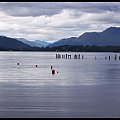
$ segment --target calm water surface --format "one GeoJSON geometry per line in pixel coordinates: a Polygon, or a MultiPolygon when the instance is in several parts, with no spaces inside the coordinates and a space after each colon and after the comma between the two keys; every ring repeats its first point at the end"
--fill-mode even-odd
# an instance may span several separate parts
{"type": "MultiPolygon", "coordinates": [[[[70,52],[72,53],[66,53],[72,55],[79,54],[84,55],[84,59],[55,59],[56,52],[0,52],[0,117],[120,117],[120,60],[114,60],[115,53],[76,53],[70,52]],[[59,72],[54,75],[51,74],[51,64],[57,72],[59,72]],[[105,60],[105,56],[111,55],[111,60],[105,60]],[[17,62],[21,63],[18,67],[17,62]],[[35,65],[39,65],[36,69],[35,65]],[[97,58],[95,61],[95,55],[97,58]]],[[[62,52],[59,54],[67,54],[62,52]]],[[[120,54],[117,53],[118,57],[120,54]]]]}

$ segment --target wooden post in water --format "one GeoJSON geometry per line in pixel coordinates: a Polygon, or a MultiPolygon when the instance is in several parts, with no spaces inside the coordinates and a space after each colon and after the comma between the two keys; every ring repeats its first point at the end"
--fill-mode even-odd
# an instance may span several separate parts
{"type": "Polygon", "coordinates": [[[78,56],[78,59],[80,59],[80,53],[78,56]]]}
{"type": "Polygon", "coordinates": [[[58,58],[61,58],[61,56],[62,55],[58,54],[58,58]]]}
{"type": "Polygon", "coordinates": [[[74,58],[75,59],[77,59],[77,55],[75,53],[74,58]]]}
{"type": "Polygon", "coordinates": [[[110,61],[110,57],[109,55],[109,59],[110,61]]]}
{"type": "Polygon", "coordinates": [[[97,59],[95,55],[95,61],[97,59]]]}
{"type": "Polygon", "coordinates": [[[68,59],[71,59],[71,55],[68,55],[68,59]]]}
{"type": "Polygon", "coordinates": [[[65,58],[65,55],[62,55],[62,58],[65,58]]]}
{"type": "Polygon", "coordinates": [[[84,59],[84,56],[82,54],[82,59],[84,59]]]}
{"type": "Polygon", "coordinates": [[[120,57],[119,55],[119,59],[120,61],[120,57]]]}
{"type": "Polygon", "coordinates": [[[67,53],[66,55],[66,60],[67,58],[67,53]]]}
{"type": "Polygon", "coordinates": [[[117,55],[115,53],[115,60],[117,60],[117,55]]]}
{"type": "Polygon", "coordinates": [[[58,54],[56,54],[56,58],[58,58],[58,54]]]}

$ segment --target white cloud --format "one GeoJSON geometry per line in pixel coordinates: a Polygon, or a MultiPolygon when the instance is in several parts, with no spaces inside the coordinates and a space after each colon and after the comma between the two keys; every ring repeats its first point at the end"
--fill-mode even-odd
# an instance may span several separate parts
{"type": "Polygon", "coordinates": [[[119,3],[79,3],[72,3],[68,2],[68,3],[61,2],[59,3],[0,3],[0,34],[12,37],[23,37],[27,39],[33,40],[37,40],[35,39],[50,41],[59,40],[63,38],[75,36],[77,37],[83,33],[87,31],[101,31],[111,26],[119,26],[120,17],[120,10],[119,3]]]}

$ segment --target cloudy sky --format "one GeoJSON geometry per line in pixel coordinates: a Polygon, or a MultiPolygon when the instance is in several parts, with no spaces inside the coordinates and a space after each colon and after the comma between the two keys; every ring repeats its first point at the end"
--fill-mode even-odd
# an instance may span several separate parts
{"type": "Polygon", "coordinates": [[[114,26],[119,27],[120,25],[120,3],[118,2],[25,2],[10,2],[8,3],[4,2],[0,2],[0,35],[4,35],[10,37],[16,37],[20,38],[21,37],[30,40],[43,40],[51,42],[52,41],[57,41],[63,38],[72,37],[77,37],[81,35],[83,33],[89,31],[102,31],[109,27],[114,26]]]}

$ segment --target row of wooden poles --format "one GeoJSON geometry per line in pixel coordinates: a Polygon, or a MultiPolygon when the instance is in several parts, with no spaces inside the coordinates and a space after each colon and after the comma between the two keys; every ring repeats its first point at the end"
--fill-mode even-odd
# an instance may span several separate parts
{"type": "MultiPolygon", "coordinates": [[[[59,58],[67,59],[71,59],[72,57],[72,55],[66,54],[62,55],[60,54],[56,54],[56,58],[61,59],[59,58]]],[[[84,59],[84,56],[79,54],[77,56],[75,53],[74,58],[75,59],[82,59],[80,58],[84,59]]]]}
{"type": "MultiPolygon", "coordinates": [[[[118,56],[115,54],[114,58],[115,60],[119,59],[120,61],[120,56],[118,56]]],[[[108,56],[108,59],[111,60],[111,56],[108,56]]],[[[107,56],[104,58],[107,59],[107,56]]]]}
{"type": "MultiPolygon", "coordinates": [[[[59,58],[66,59],[71,59],[72,57],[72,55],[66,54],[61,54],[63,55],[59,54],[56,54],[56,59],[61,59],[59,58]]],[[[73,58],[76,59],[84,59],[84,55],[76,54],[75,54],[73,58]]],[[[120,56],[118,56],[115,54],[114,58],[115,60],[119,59],[120,61],[120,56]]],[[[105,59],[111,60],[111,56],[109,55],[110,56],[105,56],[105,59]]],[[[97,57],[95,55],[95,59],[97,59],[97,57]]]]}

